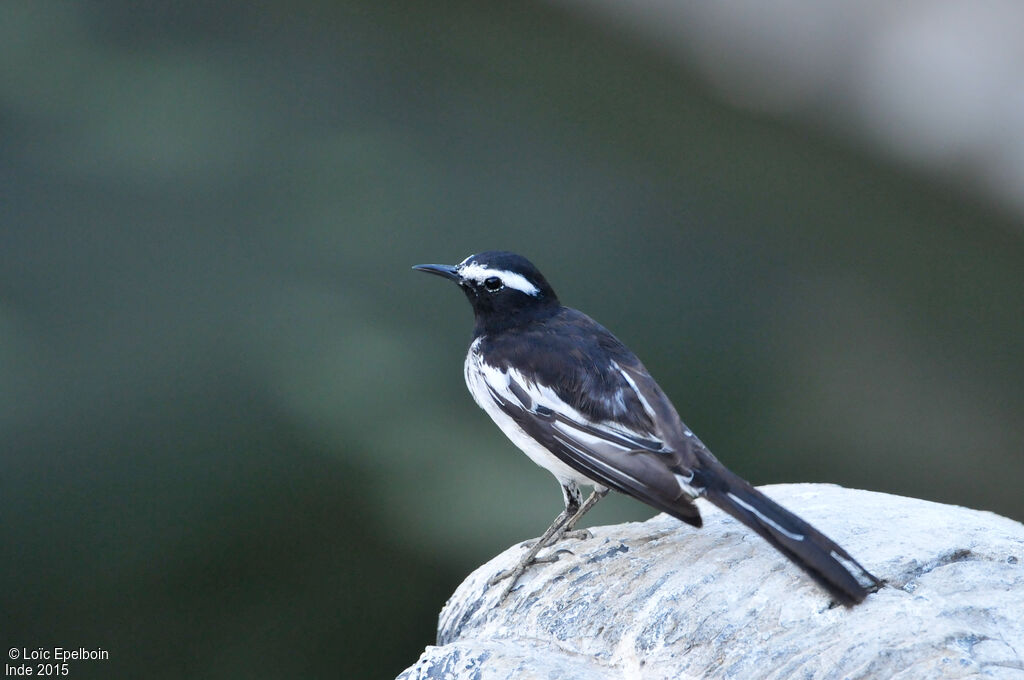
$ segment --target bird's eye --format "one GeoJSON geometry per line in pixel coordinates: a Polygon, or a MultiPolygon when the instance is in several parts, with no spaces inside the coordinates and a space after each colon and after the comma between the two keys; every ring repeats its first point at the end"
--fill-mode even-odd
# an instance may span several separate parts
{"type": "Polygon", "coordinates": [[[498,277],[492,276],[484,280],[484,287],[489,291],[493,292],[498,290],[503,286],[502,280],[498,277]]]}

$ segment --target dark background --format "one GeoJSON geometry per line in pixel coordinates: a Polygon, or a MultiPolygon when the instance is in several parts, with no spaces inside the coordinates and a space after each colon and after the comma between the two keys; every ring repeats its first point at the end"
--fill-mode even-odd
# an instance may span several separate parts
{"type": "MultiPolygon", "coordinates": [[[[755,483],[824,481],[982,508],[1023,519],[1024,248],[1020,223],[962,192],[887,166],[851,142],[731,107],[682,69],[641,45],[543,4],[258,3],[7,2],[0,7],[0,642],[7,647],[81,647],[109,649],[110,661],[71,663],[71,677],[393,677],[433,641],[437,611],[467,572],[509,544],[541,532],[562,505],[556,482],[513,448],[470,400],[461,378],[471,312],[458,290],[408,269],[418,262],[456,263],[471,252],[499,248],[520,251],[539,264],[566,303],[587,310],[639,353],[691,426],[727,464],[755,483]]],[[[601,504],[592,524],[650,517],[647,508],[621,498],[601,504]]]]}

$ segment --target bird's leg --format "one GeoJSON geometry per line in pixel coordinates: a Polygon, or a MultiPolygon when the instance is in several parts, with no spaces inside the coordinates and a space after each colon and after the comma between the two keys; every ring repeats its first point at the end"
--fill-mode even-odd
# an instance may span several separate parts
{"type": "Polygon", "coordinates": [[[545,532],[530,548],[513,568],[497,573],[487,583],[493,586],[505,579],[510,579],[498,601],[499,604],[505,599],[520,577],[532,563],[536,562],[536,557],[540,550],[556,542],[564,535],[567,523],[575,517],[582,504],[582,496],[578,487],[574,482],[562,483],[562,490],[565,503],[565,507],[545,532]]]}
{"type": "MultiPolygon", "coordinates": [[[[608,488],[596,488],[583,503],[579,488],[574,484],[562,485],[565,507],[545,533],[531,546],[529,550],[512,569],[500,572],[489,580],[489,585],[495,585],[505,579],[510,579],[498,601],[499,605],[508,595],[520,577],[532,563],[554,561],[557,557],[542,558],[538,559],[537,554],[546,547],[552,546],[564,537],[589,509],[608,493],[608,488]]],[[[585,532],[586,538],[590,532],[585,532]]]]}
{"type": "MultiPolygon", "coordinates": [[[[600,491],[595,489],[575,513],[566,522],[561,535],[548,541],[547,545],[552,545],[561,540],[567,538],[582,540],[591,538],[592,534],[587,529],[573,530],[574,526],[583,516],[589,510],[608,493],[608,489],[604,488],[600,491]]],[[[527,540],[520,545],[528,548],[543,542],[543,538],[527,540]]],[[[533,562],[546,561],[536,557],[533,562]]],[[[562,515],[555,519],[557,524],[562,515]]]]}
{"type": "Polygon", "coordinates": [[[604,497],[606,496],[609,491],[608,487],[595,486],[594,490],[567,523],[562,537],[571,537],[583,539],[592,537],[591,533],[587,530],[573,531],[574,527],[579,520],[604,497]]]}

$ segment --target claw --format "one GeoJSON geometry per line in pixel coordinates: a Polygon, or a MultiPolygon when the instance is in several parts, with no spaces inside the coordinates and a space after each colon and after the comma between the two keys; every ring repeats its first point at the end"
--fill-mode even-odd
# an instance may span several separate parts
{"type": "Polygon", "coordinates": [[[510,577],[515,573],[515,569],[508,569],[500,572],[492,576],[488,581],[488,586],[495,586],[503,580],[510,577]]]}
{"type": "Polygon", "coordinates": [[[538,564],[553,563],[559,561],[561,552],[572,554],[568,549],[559,549],[543,557],[535,557],[532,564],[538,564]]]}
{"type": "Polygon", "coordinates": [[[593,538],[593,534],[589,530],[581,529],[582,530],[567,531],[563,536],[564,539],[587,540],[593,538]]]}

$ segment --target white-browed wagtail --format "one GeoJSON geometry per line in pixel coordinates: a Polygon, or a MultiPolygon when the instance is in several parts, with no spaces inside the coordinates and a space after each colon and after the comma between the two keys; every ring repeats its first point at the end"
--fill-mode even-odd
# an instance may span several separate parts
{"type": "Polygon", "coordinates": [[[502,600],[541,550],[559,541],[610,488],[620,491],[698,528],[703,521],[693,499],[702,496],[753,530],[826,589],[840,603],[850,606],[860,602],[881,583],[835,542],[751,486],[720,463],[686,425],[639,359],[606,329],[579,311],[563,306],[543,275],[526,259],[511,252],[491,251],[470,256],[457,265],[418,264],[414,269],[444,277],[457,283],[467,296],[475,314],[473,338],[464,366],[466,384],[476,402],[521,450],[556,477],[563,491],[565,509],[514,568],[493,577],[491,584],[509,578],[502,600]],[[592,486],[594,490],[584,503],[579,486],[592,486]]]}

